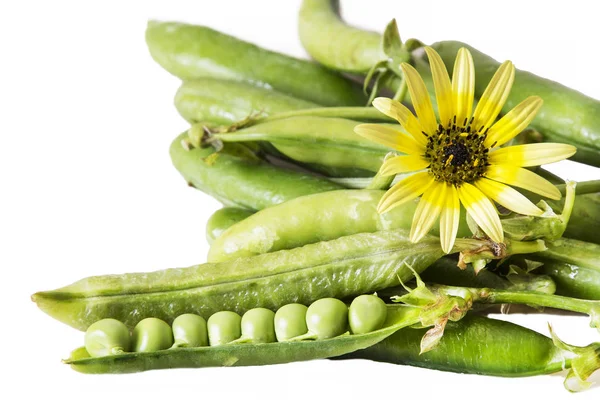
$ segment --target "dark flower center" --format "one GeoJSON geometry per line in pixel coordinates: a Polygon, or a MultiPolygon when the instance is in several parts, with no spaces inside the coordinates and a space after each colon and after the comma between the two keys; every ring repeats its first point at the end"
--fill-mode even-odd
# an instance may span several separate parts
{"type": "Polygon", "coordinates": [[[459,186],[464,182],[471,183],[483,176],[488,166],[488,149],[484,146],[487,130],[483,132],[473,132],[469,121],[464,121],[463,126],[457,126],[454,118],[454,122],[445,127],[440,124],[434,136],[429,136],[424,157],[430,161],[430,171],[436,180],[459,186]]]}

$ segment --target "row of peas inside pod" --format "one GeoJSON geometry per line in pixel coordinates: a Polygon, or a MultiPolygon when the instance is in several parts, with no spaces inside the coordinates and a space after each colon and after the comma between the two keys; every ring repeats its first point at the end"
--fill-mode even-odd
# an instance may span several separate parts
{"type": "Polygon", "coordinates": [[[184,314],[176,317],[171,326],[163,320],[156,318],[147,318],[140,321],[131,333],[125,324],[115,319],[108,318],[97,321],[88,328],[85,334],[85,348],[91,357],[99,357],[122,354],[128,352],[152,352],[180,347],[198,347],[250,343],[254,344],[306,340],[321,340],[333,338],[345,334],[362,334],[372,332],[382,327],[387,317],[387,309],[384,301],[375,295],[363,295],[354,299],[349,307],[341,300],[333,298],[320,299],[307,306],[296,303],[288,304],[280,308],[275,312],[265,308],[254,308],[247,311],[243,316],[231,311],[221,311],[211,315],[208,321],[196,314],[184,314]]]}

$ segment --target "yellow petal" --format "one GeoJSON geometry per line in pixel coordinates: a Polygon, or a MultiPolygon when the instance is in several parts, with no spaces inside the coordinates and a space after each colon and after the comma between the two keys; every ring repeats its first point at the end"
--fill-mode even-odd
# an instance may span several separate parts
{"type": "Polygon", "coordinates": [[[490,179],[507,184],[528,190],[548,198],[557,200],[561,198],[561,194],[555,185],[533,172],[523,168],[506,165],[490,165],[486,171],[485,176],[490,179]]]}
{"type": "Polygon", "coordinates": [[[396,156],[388,159],[383,163],[379,172],[381,175],[386,176],[421,170],[429,166],[429,162],[425,160],[422,156],[418,155],[409,155],[407,156],[396,156]]]}
{"type": "Polygon", "coordinates": [[[400,65],[407,83],[408,88],[412,103],[418,117],[419,121],[425,132],[429,135],[433,135],[437,130],[437,122],[426,86],[421,77],[414,67],[407,63],[403,63],[400,65]]]}
{"type": "Polygon", "coordinates": [[[410,241],[415,243],[421,240],[423,236],[428,233],[441,212],[442,206],[444,203],[447,184],[434,181],[429,188],[423,195],[420,200],[413,217],[410,235],[410,241]]]}
{"type": "Polygon", "coordinates": [[[457,189],[452,185],[447,185],[443,208],[441,212],[440,223],[440,235],[441,245],[444,252],[448,253],[452,250],[459,227],[460,213],[460,204],[457,189]]]}
{"type": "Polygon", "coordinates": [[[354,127],[354,132],[372,141],[379,143],[406,154],[424,154],[424,147],[416,142],[413,138],[399,131],[387,126],[376,124],[361,124],[354,127]]]}
{"type": "Polygon", "coordinates": [[[510,92],[514,80],[515,70],[514,66],[511,61],[505,61],[498,69],[492,78],[486,89],[481,97],[473,115],[473,121],[472,125],[474,130],[478,131],[482,128],[490,127],[500,112],[510,92]]]}
{"type": "Polygon", "coordinates": [[[463,183],[458,189],[458,194],[461,202],[464,206],[470,216],[485,233],[495,242],[503,242],[504,239],[502,227],[499,217],[495,208],[491,201],[478,189],[474,186],[468,183],[463,183]]]}
{"type": "Polygon", "coordinates": [[[381,199],[377,209],[380,214],[387,212],[396,207],[416,198],[426,191],[433,181],[433,177],[428,172],[424,171],[410,176],[400,181],[387,191],[381,199]]]}
{"type": "Polygon", "coordinates": [[[374,107],[381,112],[386,115],[397,120],[408,133],[419,143],[424,146],[427,144],[427,138],[423,133],[423,129],[418,120],[409,109],[399,102],[389,98],[380,97],[374,99],[373,104],[374,107]]]}
{"type": "Polygon", "coordinates": [[[454,67],[452,79],[453,100],[456,117],[456,123],[461,126],[464,124],[464,121],[470,119],[474,100],[475,73],[473,60],[469,51],[465,48],[461,48],[458,52],[454,67]]]}
{"type": "Polygon", "coordinates": [[[429,62],[431,69],[435,89],[439,115],[441,125],[446,126],[451,125],[451,121],[454,115],[454,110],[452,92],[452,85],[447,70],[443,61],[437,52],[433,48],[426,46],[425,50],[428,56],[429,62]]]}
{"type": "Polygon", "coordinates": [[[576,147],[567,144],[551,143],[537,143],[533,144],[529,144],[512,146],[495,150],[489,154],[489,164],[504,164],[512,166],[519,166],[523,167],[543,165],[563,160],[573,155],[576,151],[576,147]]]}
{"type": "Polygon", "coordinates": [[[483,192],[487,196],[506,208],[519,214],[528,215],[539,216],[543,214],[543,211],[534,205],[530,200],[514,189],[501,183],[484,178],[475,181],[475,186],[483,192]]]}
{"type": "Polygon", "coordinates": [[[484,143],[485,147],[498,147],[509,141],[526,128],[532,121],[543,104],[543,100],[538,96],[530,96],[518,105],[494,124],[490,128],[484,143]]]}

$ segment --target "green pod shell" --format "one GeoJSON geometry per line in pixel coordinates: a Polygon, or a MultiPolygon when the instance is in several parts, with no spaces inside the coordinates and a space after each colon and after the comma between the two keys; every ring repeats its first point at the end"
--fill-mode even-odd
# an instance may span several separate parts
{"type": "Polygon", "coordinates": [[[235,156],[222,151],[213,156],[214,152],[213,148],[193,148],[187,151],[180,142],[188,137],[185,133],[177,137],[170,146],[170,155],[173,164],[190,186],[200,190],[212,196],[227,206],[234,206],[254,210],[258,210],[305,195],[339,189],[343,187],[325,179],[273,166],[263,161],[235,156]]]}
{"type": "Polygon", "coordinates": [[[134,352],[153,352],[170,348],[173,344],[173,335],[172,328],[164,321],[160,319],[152,317],[147,317],[149,318],[142,319],[135,327],[132,334],[132,346],[134,352]]]}
{"type": "Polygon", "coordinates": [[[129,373],[155,369],[176,368],[191,368],[232,366],[270,365],[334,357],[353,352],[359,349],[374,345],[400,329],[419,323],[420,309],[407,306],[390,306],[387,320],[383,328],[371,333],[358,335],[344,335],[326,340],[266,343],[256,344],[246,343],[212,347],[186,348],[177,348],[151,353],[127,353],[119,356],[91,357],[83,347],[74,350],[69,359],[64,361],[78,372],[94,374],[111,373],[129,373]]]}
{"type": "Polygon", "coordinates": [[[189,314],[183,314],[176,317],[172,324],[172,327],[174,339],[174,347],[196,347],[207,346],[209,345],[207,329],[207,323],[205,319],[197,315],[187,313],[189,314]]]}
{"type": "Polygon", "coordinates": [[[242,120],[252,115],[266,116],[278,113],[318,107],[316,103],[298,99],[276,91],[242,82],[230,81],[206,78],[200,78],[190,81],[183,81],[176,94],[174,103],[177,110],[182,117],[192,124],[206,122],[221,125],[229,125],[242,120]]]}
{"type": "MultiPolygon", "coordinates": [[[[354,128],[359,122],[347,119],[304,116],[274,120],[265,122],[229,133],[215,134],[214,137],[224,142],[243,142],[266,141],[273,145],[280,153],[297,162],[308,164],[315,164],[333,168],[353,168],[376,172],[380,169],[385,156],[393,150],[362,137],[354,132],[354,128]]],[[[400,125],[391,125],[395,129],[401,130],[400,125]]]]}
{"type": "MultiPolygon", "coordinates": [[[[343,236],[364,232],[375,232],[400,228],[409,229],[419,200],[411,201],[384,214],[377,213],[377,205],[384,194],[384,190],[340,190],[302,197],[258,212],[233,226],[213,242],[208,255],[209,262],[217,262],[280,250],[299,247],[307,244],[339,238],[343,236]]],[[[458,234],[459,238],[472,236],[463,218],[458,234]]],[[[437,234],[439,228],[436,224],[432,230],[432,234],[437,234]]]]}
{"type": "MultiPolygon", "coordinates": [[[[535,119],[531,122],[531,126],[541,133],[545,141],[567,143],[575,146],[579,149],[571,159],[600,167],[600,101],[589,97],[577,91],[550,80],[535,75],[529,72],[516,69],[513,87],[502,109],[502,113],[507,113],[529,96],[536,95],[541,97],[544,102],[535,119]]],[[[492,77],[500,65],[496,60],[464,43],[455,41],[443,41],[431,45],[439,53],[451,75],[458,50],[463,47],[468,48],[473,57],[476,77],[475,84],[475,94],[478,99],[485,90],[492,77]]]]}
{"type": "Polygon", "coordinates": [[[254,211],[236,207],[225,207],[218,210],[211,215],[207,222],[206,229],[206,237],[209,244],[213,243],[215,239],[222,235],[228,228],[254,214],[254,211]]]}
{"type": "MultiPolygon", "coordinates": [[[[103,318],[116,318],[131,327],[144,318],[152,316],[170,323],[176,316],[187,313],[194,313],[206,318],[223,309],[241,313],[256,307],[275,309],[290,303],[309,304],[318,299],[329,297],[344,298],[377,291],[397,284],[398,280],[409,281],[413,276],[413,270],[419,274],[443,254],[437,237],[427,236],[418,243],[411,243],[406,230],[393,230],[347,236],[335,240],[307,245],[300,248],[238,259],[230,262],[203,264],[187,268],[159,270],[154,272],[89,277],[57,290],[37,293],[31,297],[41,309],[56,319],[83,331],[92,323],[103,318]],[[286,290],[275,290],[285,286],[286,290]]],[[[484,252],[489,255],[488,243],[471,239],[457,239],[454,251],[484,252]]]]}
{"type": "Polygon", "coordinates": [[[547,242],[547,250],[536,254],[531,254],[518,258],[523,258],[544,263],[535,271],[549,276],[556,282],[557,289],[556,293],[560,295],[591,300],[600,300],[600,245],[566,238],[562,238],[553,242],[547,242]]]}
{"type": "Polygon", "coordinates": [[[358,85],[327,69],[313,62],[298,59],[264,49],[252,44],[206,27],[174,22],[149,21],[145,35],[148,48],[153,59],[170,73],[184,80],[192,80],[198,78],[214,78],[244,82],[273,89],[292,96],[326,106],[365,105],[367,99],[358,85]]]}
{"type": "Polygon", "coordinates": [[[508,377],[520,377],[547,374],[561,371],[563,366],[568,367],[574,354],[558,349],[550,338],[531,330],[509,322],[476,316],[469,314],[458,322],[449,322],[444,330],[444,334],[437,346],[427,352],[420,354],[420,344],[425,331],[421,329],[406,329],[399,331],[385,340],[373,346],[348,355],[342,358],[360,358],[397,364],[408,365],[453,372],[508,377]]]}

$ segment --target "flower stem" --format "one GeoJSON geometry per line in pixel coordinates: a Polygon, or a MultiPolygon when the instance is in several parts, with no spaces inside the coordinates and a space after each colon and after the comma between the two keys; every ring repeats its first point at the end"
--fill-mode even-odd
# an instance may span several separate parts
{"type": "Polygon", "coordinates": [[[260,123],[273,121],[291,117],[306,116],[356,119],[359,120],[367,120],[391,122],[396,122],[373,107],[322,107],[318,108],[304,109],[278,113],[273,115],[262,118],[258,118],[248,122],[244,127],[251,126],[260,123]]]}

